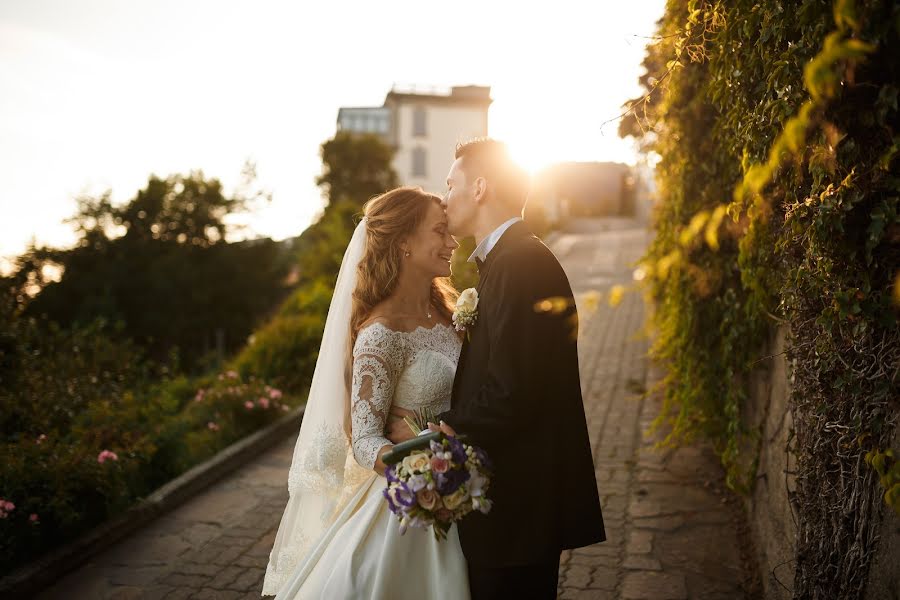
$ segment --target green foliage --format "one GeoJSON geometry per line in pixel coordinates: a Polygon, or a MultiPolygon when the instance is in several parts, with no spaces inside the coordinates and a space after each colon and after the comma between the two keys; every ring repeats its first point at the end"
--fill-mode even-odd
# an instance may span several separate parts
{"type": "Polygon", "coordinates": [[[45,316],[65,327],[85,325],[99,318],[119,323],[121,336],[138,342],[157,361],[165,361],[176,351],[187,370],[201,370],[221,339],[224,351],[233,351],[240,347],[259,319],[285,296],[284,279],[290,266],[289,255],[270,239],[228,244],[221,241],[227,230],[225,216],[247,208],[260,194],[225,196],[217,179],[206,179],[200,172],[186,176],[174,175],[166,179],[151,177],[146,187],[124,206],[112,206],[108,194],[97,198],[80,198],[78,212],[72,220],[81,238],[73,249],[32,248],[18,259],[19,269],[6,284],[17,288],[22,312],[27,316],[45,316]],[[58,282],[44,280],[44,265],[55,265],[63,274],[58,282]]]}
{"type": "Polygon", "coordinates": [[[327,168],[320,182],[332,196],[320,220],[301,235],[292,258],[269,240],[225,245],[225,215],[244,208],[259,195],[225,197],[218,182],[196,174],[151,180],[125,207],[112,206],[108,196],[81,200],[73,221],[82,239],[73,250],[34,248],[20,258],[17,272],[0,281],[0,454],[0,499],[16,507],[0,506],[0,567],[5,572],[74,537],[132,505],[144,495],[298,405],[312,375],[337,270],[364,200],[396,185],[390,166],[391,150],[376,138],[340,136],[322,146],[327,168]],[[204,368],[203,354],[212,345],[211,332],[222,329],[228,351],[241,346],[261,315],[278,305],[284,295],[283,282],[293,257],[300,263],[299,285],[222,373],[191,378],[176,373],[183,364],[204,368]],[[47,264],[61,267],[63,278],[56,284],[44,278],[47,264]],[[175,347],[183,351],[180,365],[175,347]]]}
{"type": "Polygon", "coordinates": [[[749,490],[755,473],[754,432],[746,431],[739,417],[747,381],[775,322],[789,325],[788,355],[793,373],[791,407],[795,429],[791,444],[798,461],[799,548],[795,592],[796,597],[857,597],[865,585],[870,547],[878,518],[834,520],[834,514],[878,515],[882,501],[900,512],[900,499],[890,443],[898,421],[900,345],[896,305],[891,305],[898,272],[900,178],[896,176],[898,105],[900,6],[888,1],[802,0],[789,9],[778,1],[721,3],[695,0],[687,4],[670,2],[645,61],[647,94],[628,103],[634,112],[620,124],[620,134],[641,136],[643,148],[660,154],[657,176],[662,200],[655,218],[656,238],[644,260],[657,332],[653,353],[668,362],[664,410],[654,425],[670,424],[669,444],[701,434],[715,443],[734,489],[749,490]]]}
{"type": "Polygon", "coordinates": [[[340,201],[347,201],[360,206],[372,197],[398,186],[396,175],[391,166],[395,150],[375,134],[359,134],[340,130],[333,138],[323,143],[320,150],[323,164],[323,172],[316,180],[317,185],[321,186],[331,206],[340,201]]]}
{"type": "Polygon", "coordinates": [[[245,374],[251,373],[275,382],[286,390],[300,393],[310,384],[324,327],[324,313],[311,312],[297,315],[280,315],[269,322],[252,336],[251,341],[232,363],[234,368],[245,374]]]}
{"type": "Polygon", "coordinates": [[[17,304],[8,292],[0,297],[0,471],[0,497],[16,506],[0,519],[0,571],[5,572],[74,537],[127,508],[143,496],[238,439],[277,418],[287,406],[299,404],[296,396],[287,397],[258,379],[241,381],[235,373],[193,381],[182,376],[172,378],[170,368],[146,360],[143,350],[102,321],[67,329],[45,319],[17,317],[17,304]],[[115,452],[116,459],[98,460],[103,451],[115,452]]]}
{"type": "Polygon", "coordinates": [[[271,380],[289,391],[300,393],[310,385],[333,289],[344,253],[360,217],[363,204],[370,198],[396,186],[396,175],[391,166],[393,150],[376,136],[339,132],[334,138],[322,143],[323,175],[317,180],[328,200],[321,217],[300,236],[295,251],[300,273],[300,282],[270,320],[254,333],[250,342],[232,362],[232,367],[245,375],[253,375],[271,380]]]}

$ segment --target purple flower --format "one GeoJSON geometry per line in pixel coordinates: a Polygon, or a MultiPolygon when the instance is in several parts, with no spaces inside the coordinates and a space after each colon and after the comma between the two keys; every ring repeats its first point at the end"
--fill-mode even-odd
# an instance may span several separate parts
{"type": "Polygon", "coordinates": [[[390,483],[395,483],[399,481],[396,475],[396,471],[395,470],[394,465],[389,465],[385,470],[385,474],[386,480],[390,483]]]}
{"type": "Polygon", "coordinates": [[[470,476],[467,470],[460,469],[452,469],[445,473],[439,473],[436,478],[437,490],[442,496],[448,495],[456,491],[470,476]]]}
{"type": "Polygon", "coordinates": [[[421,474],[415,474],[410,477],[408,481],[409,487],[412,492],[416,493],[425,488],[427,484],[425,477],[421,474]]]}
{"type": "Polygon", "coordinates": [[[459,440],[454,437],[448,437],[448,439],[451,455],[452,462],[458,465],[463,465],[466,461],[466,454],[464,446],[459,440]]]}
{"type": "Polygon", "coordinates": [[[385,488],[383,491],[383,495],[387,502],[388,506],[392,513],[397,514],[399,510],[392,498],[389,492],[389,488],[385,488]]]}
{"type": "Polygon", "coordinates": [[[398,486],[394,487],[395,493],[395,498],[398,504],[401,505],[401,509],[405,511],[415,506],[417,502],[417,499],[415,495],[403,481],[398,486]]]}
{"type": "Polygon", "coordinates": [[[478,447],[474,447],[474,451],[476,456],[486,470],[491,471],[493,470],[493,465],[486,452],[482,449],[478,447]]]}

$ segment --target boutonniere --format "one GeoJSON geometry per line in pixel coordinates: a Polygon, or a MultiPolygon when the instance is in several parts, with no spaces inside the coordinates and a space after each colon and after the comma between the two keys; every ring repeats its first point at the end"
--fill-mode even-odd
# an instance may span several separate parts
{"type": "Polygon", "coordinates": [[[456,303],[456,309],[452,315],[452,319],[456,331],[464,331],[471,327],[476,323],[478,315],[477,308],[479,301],[477,290],[473,288],[466,288],[460,295],[456,303]]]}

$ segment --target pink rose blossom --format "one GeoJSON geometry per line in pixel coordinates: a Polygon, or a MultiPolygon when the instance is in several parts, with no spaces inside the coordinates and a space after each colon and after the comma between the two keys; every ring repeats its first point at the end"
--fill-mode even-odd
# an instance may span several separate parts
{"type": "Polygon", "coordinates": [[[417,494],[418,505],[427,510],[433,510],[437,504],[439,499],[438,495],[434,490],[422,489],[417,494]]]}
{"type": "Polygon", "coordinates": [[[237,372],[233,370],[230,370],[226,372],[226,376],[229,378],[235,379],[239,377],[237,372]]]}
{"type": "Polygon", "coordinates": [[[107,459],[111,460],[116,461],[118,460],[117,453],[107,450],[102,450],[99,455],[97,459],[99,464],[103,464],[107,459]]]}
{"type": "Polygon", "coordinates": [[[446,473],[449,469],[450,464],[448,460],[443,458],[433,457],[431,460],[431,466],[432,470],[436,473],[446,473]]]}
{"type": "Polygon", "coordinates": [[[281,390],[275,389],[270,389],[269,394],[270,398],[275,399],[279,399],[281,398],[283,394],[282,394],[281,390]]]}
{"type": "Polygon", "coordinates": [[[9,512],[15,509],[15,504],[9,501],[3,500],[0,504],[4,508],[2,509],[8,512],[9,512]]]}
{"type": "Polygon", "coordinates": [[[269,405],[269,399],[264,397],[260,397],[257,402],[259,406],[260,406],[265,409],[268,409],[269,405]]]}
{"type": "Polygon", "coordinates": [[[245,401],[244,406],[249,410],[253,409],[254,405],[252,401],[248,400],[249,401],[245,401]]]}
{"type": "Polygon", "coordinates": [[[287,411],[289,410],[289,406],[287,405],[281,405],[281,407],[283,411],[287,411]]]}
{"type": "Polygon", "coordinates": [[[36,442],[37,444],[41,444],[43,441],[47,439],[47,437],[45,434],[41,434],[37,439],[36,442]]]}
{"type": "Polygon", "coordinates": [[[29,517],[29,521],[33,523],[39,523],[39,518],[37,514],[33,513],[31,513],[29,517]]]}
{"type": "Polygon", "coordinates": [[[217,423],[209,421],[207,425],[208,429],[212,430],[213,431],[217,431],[221,428],[220,427],[217,423]]]}
{"type": "Polygon", "coordinates": [[[204,391],[205,390],[202,389],[198,390],[195,397],[195,401],[198,402],[202,401],[204,397],[204,391]]]}

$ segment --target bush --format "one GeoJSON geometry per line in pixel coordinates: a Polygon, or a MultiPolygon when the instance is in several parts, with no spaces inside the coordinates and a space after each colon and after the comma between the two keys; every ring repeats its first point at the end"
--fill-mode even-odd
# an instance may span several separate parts
{"type": "Polygon", "coordinates": [[[3,425],[0,446],[0,569],[4,573],[123,511],[146,494],[235,441],[274,420],[299,401],[296,396],[288,396],[257,378],[243,379],[234,371],[194,380],[185,377],[169,378],[165,367],[145,361],[141,351],[130,342],[112,338],[103,322],[68,331],[41,319],[19,319],[9,312],[3,315],[0,351],[0,418],[3,425]]]}

